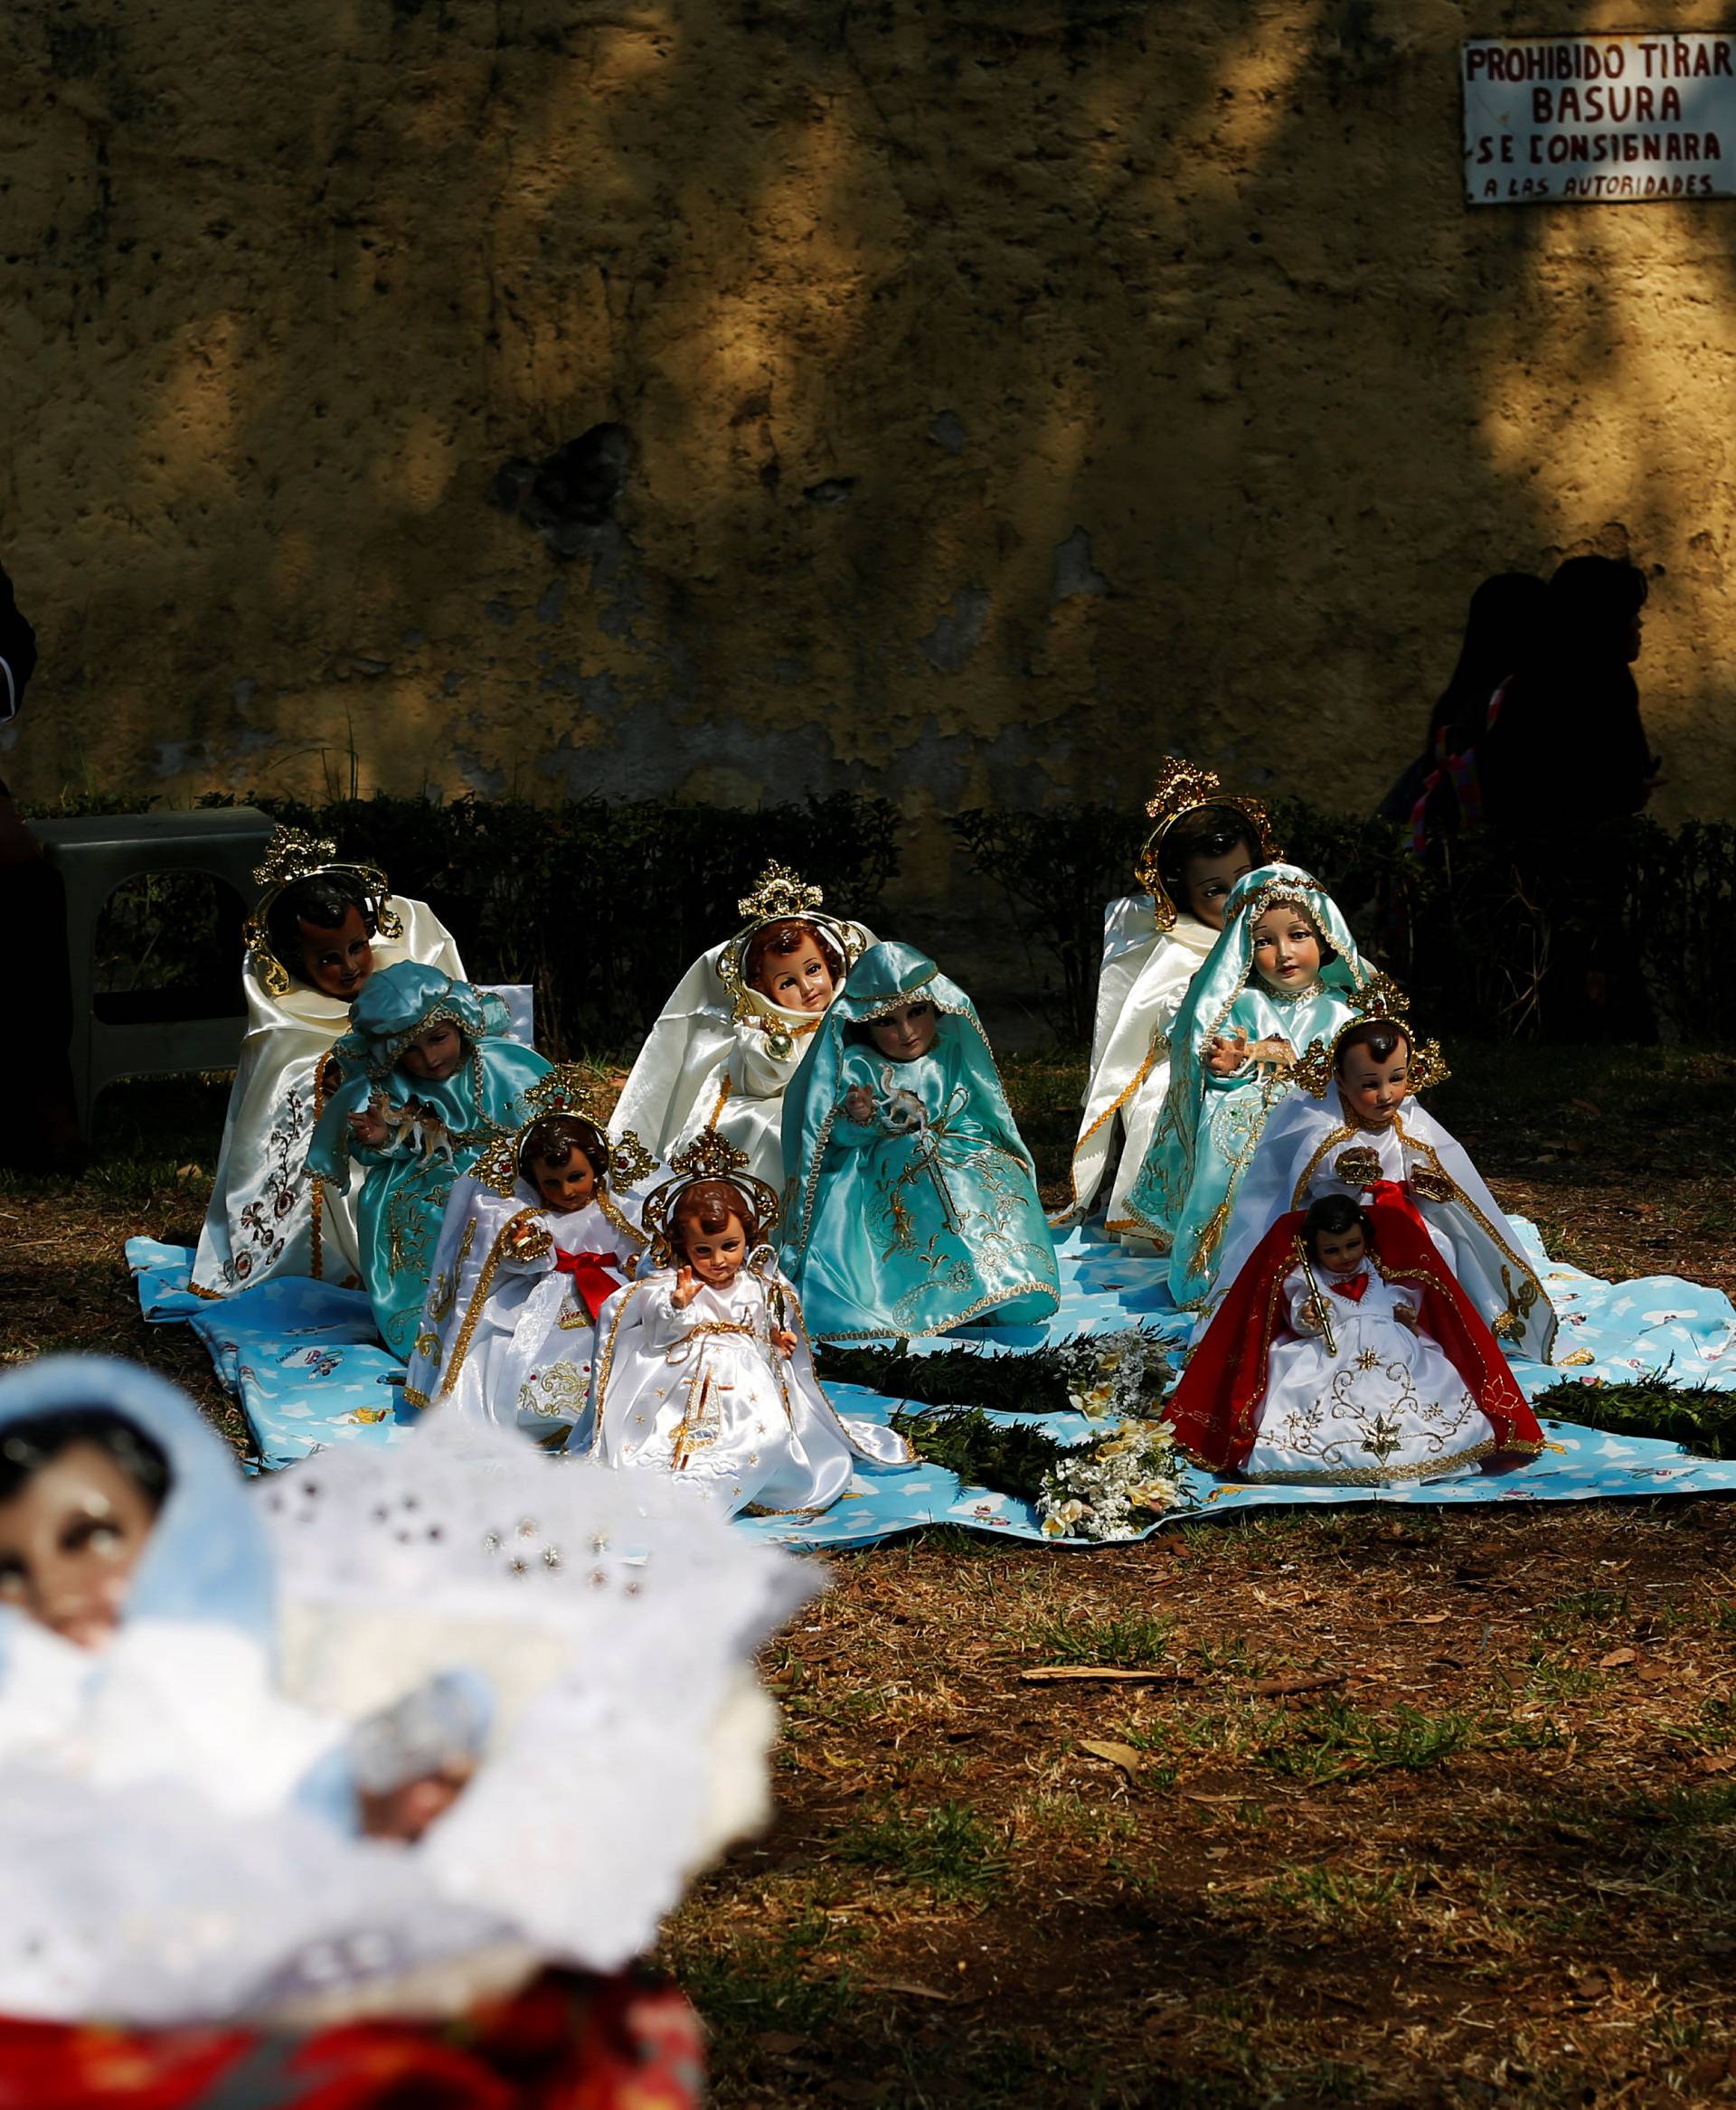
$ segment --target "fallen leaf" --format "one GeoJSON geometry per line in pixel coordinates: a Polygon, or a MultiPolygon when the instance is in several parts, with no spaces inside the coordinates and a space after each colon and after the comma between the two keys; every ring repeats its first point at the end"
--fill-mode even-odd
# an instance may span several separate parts
{"type": "Polygon", "coordinates": [[[1598,1669],[1608,1670],[1627,1666],[1637,1661],[1637,1652],[1629,1648],[1618,1648],[1610,1652],[1599,1660],[1598,1669]]]}
{"type": "Polygon", "coordinates": [[[1346,1681],[1344,1672],[1306,1676],[1278,1677],[1247,1681],[1239,1688],[1251,1696],[1269,1697],[1302,1693],[1330,1689],[1346,1681]]]}
{"type": "Polygon", "coordinates": [[[1694,1761],[1693,1770],[1703,1775],[1715,1775],[1726,1773],[1736,1767],[1736,1756],[1726,1754],[1703,1754],[1694,1761]]]}
{"type": "Polygon", "coordinates": [[[863,1981],[861,1988],[865,1992],[900,1994],[948,2003],[951,2003],[955,1995],[919,1983],[898,1980],[863,1981]]]}
{"type": "Polygon", "coordinates": [[[1140,1670],[1078,1665],[1049,1665],[1028,1669],[1020,1672],[1020,1681],[1026,1682],[1099,1681],[1161,1681],[1191,1685],[1194,1681],[1189,1673],[1158,1670],[1140,1670]]]}
{"type": "Polygon", "coordinates": [[[1453,1615],[1445,1612],[1418,1615],[1409,1623],[1422,1625],[1430,1625],[1447,1623],[1453,1615]]]}
{"type": "Polygon", "coordinates": [[[1080,1739],[1080,1747],[1083,1750],[1120,1768],[1127,1774],[1130,1782],[1136,1781],[1146,1762],[1146,1756],[1135,1747],[1122,1742],[1091,1739],[1080,1739]]]}
{"type": "Polygon", "coordinates": [[[773,2056],[787,2056],[804,2049],[807,2040],[799,2036],[783,2031],[769,2030],[759,2033],[755,2040],[757,2048],[773,2056]]]}
{"type": "Polygon", "coordinates": [[[1593,1965],[1581,1970],[1569,1971],[1568,1977],[1570,1986],[1578,1998],[1588,2001],[1597,2001],[1607,1997],[1611,1990],[1611,1975],[1603,1967],[1593,1965]]]}
{"type": "Polygon", "coordinates": [[[1674,1672],[1669,1665],[1654,1662],[1649,1662],[1640,1665],[1636,1674],[1639,1681],[1655,1684],[1673,1681],[1674,1672]]]}

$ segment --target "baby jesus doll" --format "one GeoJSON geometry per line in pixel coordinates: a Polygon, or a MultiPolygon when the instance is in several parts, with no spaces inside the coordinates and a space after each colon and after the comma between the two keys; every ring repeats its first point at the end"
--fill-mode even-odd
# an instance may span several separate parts
{"type": "Polygon", "coordinates": [[[672,1161],[677,1177],[652,1193],[644,1210],[659,1265],[606,1306],[599,1329],[604,1338],[594,1389],[598,1456],[606,1466],[674,1474],[710,1493],[731,1510],[818,1512],[835,1502],[848,1485],[856,1461],[900,1466],[911,1459],[905,1442],[885,1427],[840,1418],[817,1381],[797,1296],[764,1239],[776,1217],[776,1198],[766,1184],[741,1170],[741,1155],[714,1133],[704,1133],[672,1161]]]}
{"type": "Polygon", "coordinates": [[[629,1131],[616,1144],[581,1111],[583,1086],[576,1072],[557,1069],[525,1094],[537,1115],[514,1135],[488,1150],[452,1191],[405,1385],[405,1401],[415,1407],[441,1406],[469,1421],[515,1424],[548,1448],[589,1448],[588,1406],[599,1313],[636,1270],[646,1239],[610,1191],[611,1174],[629,1184],[655,1164],[629,1131]]]}
{"type": "Polygon", "coordinates": [[[1165,1411],[1184,1448],[1202,1464],[1255,1481],[1353,1485],[1430,1479],[1481,1463],[1506,1470],[1540,1454],[1543,1434],[1493,1337],[1413,1216],[1385,1202],[1365,1210],[1349,1197],[1334,1194],[1280,1219],[1250,1256],[1199,1343],[1165,1411]]]}
{"type": "Polygon", "coordinates": [[[248,1024],[227,1112],[213,1186],[192,1270],[192,1286],[201,1295],[222,1296],[285,1274],[355,1284],[361,1277],[354,1199],[350,1187],[326,1187],[307,1167],[309,1141],[324,1106],[327,1057],[350,1023],[350,1007],[375,970],[418,961],[460,979],[465,972],[455,942],[424,902],[389,892],[385,874],[373,866],[338,860],[335,844],[279,827],[255,877],[264,890],[246,925],[242,978],[248,1024]]]}
{"type": "Polygon", "coordinates": [[[703,954],[673,992],[636,1060],[615,1109],[615,1121],[642,1136],[652,1152],[666,1160],[705,1128],[712,1128],[742,1154],[748,1170],[781,1194],[787,1174],[780,1144],[786,1089],[849,969],[873,939],[866,928],[825,911],[822,890],[776,863],[768,865],[755,888],[737,902],[744,922],[733,937],[703,954]]]}

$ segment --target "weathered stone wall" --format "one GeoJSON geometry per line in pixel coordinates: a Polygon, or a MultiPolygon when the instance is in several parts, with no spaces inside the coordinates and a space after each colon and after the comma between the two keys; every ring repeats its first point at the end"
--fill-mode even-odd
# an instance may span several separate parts
{"type": "MultiPolygon", "coordinates": [[[[937,811],[1075,794],[1137,796],[1163,747],[1345,806],[1373,800],[1413,747],[1478,577],[1586,547],[1630,548],[1657,572],[1641,681],[1656,741],[1675,766],[1663,815],[1728,811],[1736,782],[1729,586],[1735,203],[1467,211],[1461,202],[1457,42],[1477,31],[1643,26],[1628,0],[1466,8],[1450,0],[15,0],[0,16],[0,325],[6,425],[0,546],[43,638],[44,671],[5,765],[19,790],[346,786],[719,796],[745,801],[852,785],[892,790],[918,824],[914,881],[944,881],[937,811]]],[[[1715,0],[1671,0],[1670,27],[1718,26],[1715,0]]]]}

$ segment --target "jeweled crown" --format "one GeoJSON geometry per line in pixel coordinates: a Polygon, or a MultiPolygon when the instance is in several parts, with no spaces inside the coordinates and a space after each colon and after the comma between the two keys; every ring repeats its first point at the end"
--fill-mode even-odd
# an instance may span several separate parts
{"type": "Polygon", "coordinates": [[[1165,756],[1159,767],[1153,793],[1146,806],[1146,815],[1155,821],[1173,819],[1192,809],[1212,802],[1222,791],[1222,780],[1216,772],[1191,763],[1176,756],[1165,756]]]}
{"type": "Polygon", "coordinates": [[[737,900],[738,912],[749,922],[763,922],[808,916],[824,907],[824,891],[819,886],[805,882],[796,871],[773,861],[768,863],[752,890],[737,900]]]}
{"type": "Polygon", "coordinates": [[[260,863],[255,868],[252,875],[255,884],[263,889],[279,889],[338,863],[336,841],[316,837],[303,831],[279,824],[269,839],[260,863]]]}

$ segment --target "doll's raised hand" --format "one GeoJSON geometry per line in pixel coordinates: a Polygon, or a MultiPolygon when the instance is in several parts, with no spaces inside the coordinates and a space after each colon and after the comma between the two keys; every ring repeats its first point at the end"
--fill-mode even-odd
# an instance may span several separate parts
{"type": "Polygon", "coordinates": [[[672,1305],[678,1310],[685,1309],[696,1296],[700,1286],[691,1267],[684,1264],[678,1269],[676,1285],[671,1295],[672,1305]]]}
{"type": "Polygon", "coordinates": [[[1420,1324],[1419,1315],[1410,1304],[1401,1299],[1396,1301],[1393,1316],[1414,1333],[1420,1333],[1420,1324]]]}
{"type": "Polygon", "coordinates": [[[1232,1037],[1215,1036],[1208,1042],[1204,1056],[1205,1066],[1212,1076],[1228,1077],[1245,1065],[1250,1053],[1249,1036],[1245,1028],[1238,1026],[1232,1037]]]}
{"type": "Polygon", "coordinates": [[[510,1226],[506,1241],[507,1248],[513,1258],[521,1261],[531,1261],[543,1257],[552,1249],[553,1239],[549,1228],[533,1213],[528,1211],[510,1226]]]}
{"type": "Polygon", "coordinates": [[[1306,1331],[1320,1334],[1325,1329],[1324,1314],[1317,1300],[1310,1298],[1300,1308],[1297,1315],[1297,1323],[1306,1331]]]}
{"type": "Polygon", "coordinates": [[[786,1327],[773,1327],[769,1336],[771,1343],[778,1352],[787,1359],[793,1355],[797,1344],[797,1337],[793,1331],[786,1327]]]}
{"type": "Polygon", "coordinates": [[[858,1126],[870,1125],[875,1117],[876,1107],[873,1092],[866,1086],[855,1085],[845,1092],[843,1102],[843,1111],[845,1118],[858,1126]]]}
{"type": "Polygon", "coordinates": [[[350,1116],[350,1126],[356,1141],[366,1147],[379,1148],[388,1142],[392,1132],[383,1116],[384,1095],[377,1090],[371,1097],[365,1108],[350,1116]]]}

